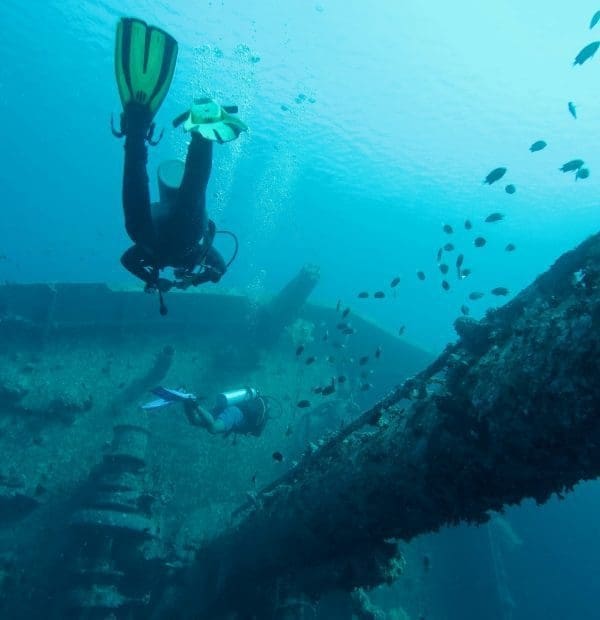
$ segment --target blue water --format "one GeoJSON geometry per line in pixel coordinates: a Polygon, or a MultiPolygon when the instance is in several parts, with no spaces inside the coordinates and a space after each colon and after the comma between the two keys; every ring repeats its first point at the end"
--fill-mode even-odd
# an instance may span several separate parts
{"type": "MultiPolygon", "coordinates": [[[[313,299],[332,305],[340,299],[393,332],[405,324],[405,338],[435,353],[453,336],[452,323],[469,292],[505,285],[514,295],[565,251],[599,229],[600,136],[599,57],[575,68],[571,65],[579,49],[600,35],[587,27],[598,4],[585,0],[574,3],[508,0],[485,3],[473,0],[384,2],[273,0],[254,2],[174,0],[170,2],[56,0],[31,2],[3,1],[0,5],[0,117],[3,123],[0,226],[0,280],[23,282],[56,281],[102,282],[135,287],[139,284],[119,266],[119,256],[128,245],[120,205],[122,146],[109,132],[109,117],[121,111],[113,76],[114,27],[120,15],[136,15],[171,32],[181,45],[172,89],[156,120],[167,129],[164,140],[150,154],[151,176],[162,159],[185,155],[185,135],[168,129],[170,120],[187,107],[192,97],[205,93],[236,104],[251,130],[234,143],[217,147],[209,192],[209,213],[220,227],[234,230],[241,240],[239,257],[217,288],[261,297],[276,292],[305,262],[320,265],[321,280],[313,299]],[[438,247],[449,240],[462,250],[474,274],[443,292],[435,258],[438,247]],[[394,298],[358,301],[357,292],[385,288],[396,274],[403,278],[394,298]],[[577,182],[557,169],[572,158],[585,159],[591,178],[577,182]],[[461,224],[471,218],[476,234],[484,233],[488,245],[477,250],[461,224]],[[508,166],[506,178],[490,187],[481,182],[496,166],[508,166]],[[497,210],[507,217],[498,224],[483,224],[484,217],[497,210]],[[548,141],[547,149],[532,155],[528,146],[539,138],[548,141]],[[577,121],[566,110],[569,100],[577,103],[577,121]],[[441,231],[445,222],[456,228],[452,239],[441,231]],[[515,195],[504,193],[505,183],[516,184],[515,195]],[[511,255],[503,250],[509,241],[518,247],[511,255]],[[414,275],[420,268],[428,274],[422,283],[414,275]]],[[[534,539],[544,533],[553,561],[540,551],[541,542],[524,546],[526,575],[514,568],[515,618],[593,618],[598,569],[588,561],[600,552],[593,518],[599,508],[592,484],[589,491],[547,509],[529,508],[516,516],[534,539]],[[562,587],[563,612],[546,603],[562,587]]],[[[504,300],[487,296],[470,304],[473,317],[504,300]]],[[[219,245],[225,255],[232,250],[225,238],[219,245]]]]}

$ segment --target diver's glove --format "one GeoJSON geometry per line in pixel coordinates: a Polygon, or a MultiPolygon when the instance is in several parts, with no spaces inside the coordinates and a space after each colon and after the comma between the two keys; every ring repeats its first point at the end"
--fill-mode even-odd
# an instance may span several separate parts
{"type": "Polygon", "coordinates": [[[147,283],[144,289],[145,293],[153,293],[156,291],[163,293],[167,292],[177,284],[172,281],[165,278],[158,278],[155,282],[151,283],[147,283]]]}

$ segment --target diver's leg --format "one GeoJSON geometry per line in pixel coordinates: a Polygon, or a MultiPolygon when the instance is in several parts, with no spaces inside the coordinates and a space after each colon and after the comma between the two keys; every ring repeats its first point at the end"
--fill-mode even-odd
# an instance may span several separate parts
{"type": "Polygon", "coordinates": [[[212,166],[212,142],[202,138],[199,134],[192,132],[192,138],[188,148],[184,172],[178,195],[174,218],[181,226],[181,235],[179,239],[182,249],[187,249],[197,243],[205,233],[208,225],[205,196],[212,166]]]}
{"type": "Polygon", "coordinates": [[[145,112],[129,105],[124,114],[123,122],[126,135],[124,148],[125,154],[122,193],[122,197],[126,229],[129,236],[134,243],[143,245],[149,249],[153,248],[154,242],[154,231],[152,221],[150,204],[149,180],[146,168],[147,160],[147,153],[146,138],[149,125],[145,112]]]}

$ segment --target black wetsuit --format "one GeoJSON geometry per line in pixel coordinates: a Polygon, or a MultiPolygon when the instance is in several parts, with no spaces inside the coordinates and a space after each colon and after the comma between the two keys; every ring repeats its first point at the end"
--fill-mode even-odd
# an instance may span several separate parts
{"type": "Polygon", "coordinates": [[[147,153],[146,138],[149,124],[130,111],[125,118],[125,157],[122,194],[126,230],[134,245],[127,250],[121,258],[122,265],[149,286],[157,286],[159,270],[168,267],[185,270],[190,274],[195,267],[202,266],[201,270],[193,276],[191,283],[197,285],[208,281],[217,282],[226,271],[226,266],[222,257],[212,246],[215,226],[207,217],[205,195],[212,164],[212,142],[204,139],[197,133],[192,133],[192,139],[188,149],[182,181],[173,204],[169,206],[168,212],[153,218],[152,214],[147,169],[147,153]]]}

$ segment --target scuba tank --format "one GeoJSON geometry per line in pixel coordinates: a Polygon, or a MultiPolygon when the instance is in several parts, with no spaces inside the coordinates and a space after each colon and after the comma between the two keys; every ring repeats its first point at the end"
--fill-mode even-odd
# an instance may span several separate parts
{"type": "Polygon", "coordinates": [[[260,395],[257,389],[247,387],[246,388],[236,389],[223,392],[217,395],[216,400],[216,406],[220,409],[224,409],[229,406],[236,405],[256,399],[260,395]]]}

